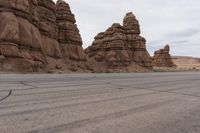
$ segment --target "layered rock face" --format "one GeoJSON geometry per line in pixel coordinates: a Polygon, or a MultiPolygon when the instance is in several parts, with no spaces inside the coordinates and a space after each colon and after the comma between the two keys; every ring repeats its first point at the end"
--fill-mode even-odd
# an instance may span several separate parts
{"type": "Polygon", "coordinates": [[[38,27],[37,8],[38,4],[37,1],[33,0],[0,0],[0,20],[1,18],[0,27],[0,52],[4,58],[1,62],[1,68],[7,70],[17,69],[17,71],[39,71],[39,69],[42,69],[43,65],[45,62],[45,58],[43,54],[42,53],[42,44],[40,32],[39,33],[38,27]]]}
{"type": "Polygon", "coordinates": [[[86,61],[86,56],[82,47],[82,40],[77,27],[75,18],[70,9],[69,5],[63,1],[61,0],[59,0],[56,5],[56,15],[58,26],[59,33],[58,35],[58,39],[61,44],[62,48],[62,52],[65,59],[66,57],[73,60],[77,60],[86,61]]]}
{"type": "Polygon", "coordinates": [[[92,45],[86,49],[86,53],[88,56],[89,60],[93,60],[93,62],[101,63],[101,67],[102,66],[104,65],[113,69],[130,67],[133,64],[139,66],[137,67],[152,68],[151,64],[152,60],[149,54],[146,49],[146,40],[142,37],[140,35],[140,27],[138,21],[132,12],[128,13],[127,13],[123,21],[123,26],[117,23],[115,23],[109,28],[104,32],[100,33],[96,36],[94,41],[92,45]]]}
{"type": "Polygon", "coordinates": [[[55,3],[51,0],[38,0],[38,12],[39,26],[39,30],[41,34],[42,46],[43,51],[45,55],[52,57],[59,58],[61,57],[61,52],[60,45],[58,41],[58,29],[56,21],[56,8],[55,3]]]}
{"type": "MultiPolygon", "coordinates": [[[[48,69],[48,64],[52,62],[53,60],[56,65],[57,61],[64,66],[70,65],[70,63],[66,63],[65,60],[82,61],[86,60],[84,52],[81,46],[82,44],[81,38],[78,29],[76,25],[74,16],[71,12],[68,4],[67,4],[61,0],[56,4],[51,0],[0,0],[0,58],[0,70],[7,71],[27,72],[40,71],[44,71],[44,69],[48,69]],[[50,57],[51,61],[48,61],[50,57]]],[[[57,65],[54,66],[58,67],[57,65]]]]}
{"type": "Polygon", "coordinates": [[[169,45],[166,45],[164,48],[159,50],[154,53],[153,62],[152,60],[152,65],[155,67],[174,67],[175,65],[172,60],[172,58],[170,54],[169,55],[170,47],[169,45]]]}

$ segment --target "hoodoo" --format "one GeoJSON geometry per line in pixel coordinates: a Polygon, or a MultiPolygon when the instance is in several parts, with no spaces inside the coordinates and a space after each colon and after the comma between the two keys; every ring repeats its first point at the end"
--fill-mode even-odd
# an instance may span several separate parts
{"type": "Polygon", "coordinates": [[[172,58],[170,54],[169,55],[170,47],[169,45],[166,45],[164,48],[159,50],[154,53],[153,62],[152,60],[152,65],[155,67],[174,67],[175,65],[172,60],[172,58]]]}
{"type": "Polygon", "coordinates": [[[86,53],[89,59],[88,59],[91,66],[93,65],[95,70],[98,71],[102,72],[111,71],[117,72],[121,71],[125,72],[134,71],[145,71],[152,68],[151,64],[152,60],[152,59],[146,49],[146,42],[145,38],[141,37],[140,34],[140,28],[139,23],[135,16],[132,12],[128,12],[130,13],[127,13],[123,21],[123,26],[117,23],[115,23],[109,28],[104,32],[100,33],[96,36],[94,41],[91,46],[86,49],[86,53]]]}
{"type": "Polygon", "coordinates": [[[163,49],[156,51],[154,56],[153,61],[146,48],[146,39],[140,35],[140,25],[135,15],[131,12],[127,13],[123,20],[123,26],[116,22],[104,32],[99,33],[95,38],[91,46],[84,50],[82,46],[83,42],[76,22],[75,16],[72,12],[68,3],[67,3],[62,0],[58,0],[56,4],[51,0],[0,0],[0,71],[7,72],[76,72],[133,72],[152,71],[152,66],[165,67],[173,67],[174,65],[171,57],[169,53],[169,47],[168,45],[163,49]]]}

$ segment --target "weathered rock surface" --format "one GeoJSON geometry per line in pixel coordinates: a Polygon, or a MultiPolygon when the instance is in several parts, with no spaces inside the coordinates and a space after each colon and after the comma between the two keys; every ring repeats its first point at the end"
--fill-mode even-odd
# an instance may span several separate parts
{"type": "Polygon", "coordinates": [[[83,51],[81,38],[77,27],[75,23],[76,22],[74,16],[71,12],[68,4],[67,4],[61,0],[56,4],[51,0],[0,0],[0,57],[1,55],[0,64],[0,70],[3,71],[28,72],[36,72],[43,71],[51,69],[60,69],[67,70],[71,65],[75,65],[83,67],[81,63],[86,61],[84,50],[83,51]],[[72,60],[71,62],[68,60],[72,60]]]}
{"type": "Polygon", "coordinates": [[[38,9],[39,29],[41,34],[42,46],[43,53],[48,56],[56,58],[60,58],[61,56],[61,51],[59,42],[57,41],[58,39],[58,28],[56,22],[56,8],[55,3],[51,0],[38,0],[38,9]]]}
{"type": "Polygon", "coordinates": [[[33,0],[8,0],[10,1],[4,0],[0,0],[0,20],[1,18],[0,27],[0,50],[2,54],[5,58],[2,64],[1,65],[2,69],[15,69],[18,71],[38,71],[42,69],[43,65],[45,62],[45,58],[43,54],[42,53],[42,45],[40,33],[37,27],[37,23],[38,21],[35,13],[36,13],[37,2],[33,0]]]}
{"type": "Polygon", "coordinates": [[[143,69],[143,70],[152,68],[151,64],[152,60],[149,54],[146,49],[146,40],[142,37],[140,35],[140,27],[138,21],[134,15],[134,14],[130,12],[131,13],[127,13],[123,21],[123,26],[117,23],[115,23],[109,28],[104,32],[100,33],[96,36],[94,41],[92,45],[85,50],[87,55],[89,59],[89,62],[92,66],[92,64],[97,65],[93,68],[97,71],[101,71],[103,72],[111,70],[114,71],[135,71],[143,69]]]}
{"type": "Polygon", "coordinates": [[[170,46],[168,45],[167,44],[164,48],[159,50],[154,53],[153,62],[152,60],[152,65],[155,67],[174,67],[175,65],[172,60],[172,58],[169,52],[170,52],[170,46]]]}
{"type": "Polygon", "coordinates": [[[75,18],[73,13],[72,13],[68,4],[61,0],[59,0],[56,4],[56,15],[58,26],[58,39],[60,44],[61,44],[63,56],[73,60],[77,60],[86,61],[86,56],[82,47],[82,39],[79,33],[79,31],[77,27],[75,18]]]}
{"type": "Polygon", "coordinates": [[[95,38],[93,44],[84,51],[82,47],[82,39],[77,26],[74,14],[72,13],[69,5],[62,0],[58,0],[56,4],[51,0],[0,0],[0,71],[13,72],[121,72],[148,71],[152,69],[152,64],[164,65],[166,65],[163,60],[169,60],[166,62],[170,62],[170,55],[167,55],[167,50],[162,50],[156,53],[154,59],[153,64],[152,59],[146,49],[146,40],[140,34],[140,28],[139,23],[133,13],[127,13],[123,21],[123,25],[115,23],[104,32],[98,34],[95,38]]]}

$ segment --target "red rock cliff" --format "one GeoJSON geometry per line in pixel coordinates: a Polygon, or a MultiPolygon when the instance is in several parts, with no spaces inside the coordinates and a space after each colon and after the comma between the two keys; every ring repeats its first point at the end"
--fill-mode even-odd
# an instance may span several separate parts
{"type": "Polygon", "coordinates": [[[86,61],[85,53],[82,47],[82,42],[80,34],[78,29],[75,23],[76,22],[73,14],[72,14],[68,4],[61,0],[59,0],[56,5],[52,0],[0,0],[0,57],[0,70],[7,71],[27,72],[40,71],[44,71],[48,69],[49,64],[54,63],[57,68],[62,68],[68,69],[67,66],[71,65],[78,64],[86,61]],[[69,62],[71,59],[73,63],[69,62]]]}

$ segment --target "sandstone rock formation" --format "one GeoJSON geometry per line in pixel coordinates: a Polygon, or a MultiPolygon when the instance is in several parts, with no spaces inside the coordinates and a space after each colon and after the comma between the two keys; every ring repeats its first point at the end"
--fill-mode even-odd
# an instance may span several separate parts
{"type": "Polygon", "coordinates": [[[61,0],[59,0],[56,5],[56,15],[58,26],[58,39],[60,43],[61,43],[63,56],[73,60],[77,60],[86,61],[86,56],[82,47],[82,39],[79,33],[79,31],[76,24],[75,25],[76,21],[74,15],[72,13],[68,4],[61,0]]]}
{"type": "Polygon", "coordinates": [[[159,50],[154,53],[154,55],[153,59],[152,64],[154,67],[173,67],[175,66],[172,60],[172,58],[170,54],[169,55],[170,47],[169,45],[166,45],[164,48],[159,50]]]}
{"type": "Polygon", "coordinates": [[[95,68],[94,69],[98,68],[100,69],[98,70],[103,72],[108,70],[108,69],[116,71],[137,71],[136,68],[140,70],[146,68],[146,69],[150,69],[152,68],[151,64],[152,60],[149,54],[146,49],[146,40],[142,37],[140,35],[140,27],[138,21],[132,12],[128,13],[127,13],[123,21],[123,26],[117,23],[115,23],[109,28],[104,32],[100,33],[96,36],[94,41],[92,45],[85,50],[87,55],[89,59],[89,62],[92,66],[92,64],[96,64],[95,68]]]}
{"type": "Polygon", "coordinates": [[[41,35],[42,45],[43,53],[48,56],[56,58],[60,58],[61,56],[61,51],[59,42],[57,41],[58,39],[58,28],[56,22],[56,7],[53,1],[51,0],[38,0],[38,10],[39,28],[41,35]]]}
{"type": "Polygon", "coordinates": [[[84,63],[86,60],[83,48],[81,47],[82,43],[80,35],[77,27],[75,23],[76,22],[74,16],[71,12],[68,4],[60,0],[56,4],[51,0],[0,0],[0,62],[0,70],[5,71],[27,72],[40,71],[44,71],[50,69],[70,69],[69,66],[79,66],[84,68],[84,63]],[[70,59],[73,62],[69,62],[70,59]]]}
{"type": "Polygon", "coordinates": [[[0,0],[0,20],[1,18],[0,27],[0,50],[2,54],[5,58],[2,63],[1,66],[5,69],[18,69],[18,71],[37,71],[42,68],[44,63],[45,63],[45,58],[43,54],[42,53],[42,45],[40,33],[38,29],[38,23],[36,7],[38,6],[36,1],[32,0],[0,0]]]}

